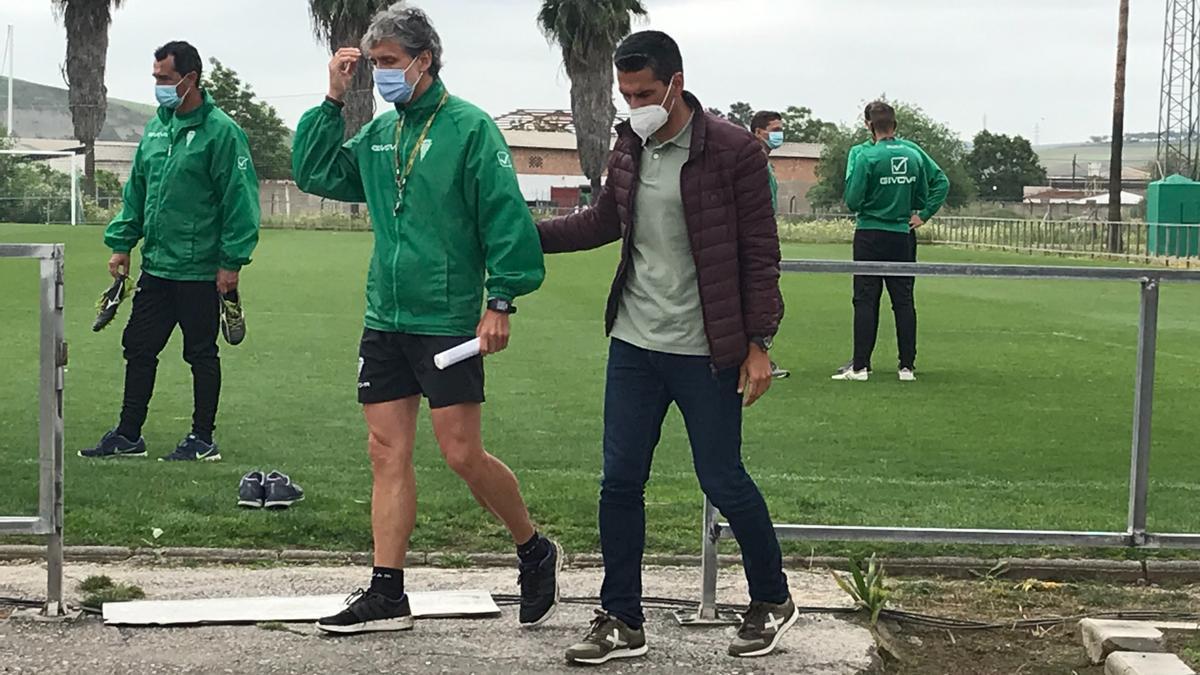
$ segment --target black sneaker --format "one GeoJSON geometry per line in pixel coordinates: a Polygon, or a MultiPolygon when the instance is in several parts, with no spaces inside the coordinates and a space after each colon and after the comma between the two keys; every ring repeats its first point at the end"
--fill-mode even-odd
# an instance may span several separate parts
{"type": "Polygon", "coordinates": [[[178,461],[219,461],[221,457],[218,446],[215,442],[210,444],[202,441],[193,434],[189,434],[176,448],[170,455],[159,458],[159,461],[169,462],[178,461]]]}
{"type": "Polygon", "coordinates": [[[94,332],[100,332],[112,322],[122,301],[129,295],[130,282],[128,275],[119,275],[111,286],[102,293],[97,304],[97,315],[92,328],[94,332]]]}
{"type": "Polygon", "coordinates": [[[735,638],[729,646],[728,652],[731,656],[742,657],[758,657],[770,654],[776,647],[780,638],[799,619],[799,613],[790,596],[784,604],[774,604],[762,602],[751,602],[750,607],[743,617],[743,621],[735,638]]]}
{"type": "Polygon", "coordinates": [[[264,474],[260,471],[253,471],[245,475],[241,480],[239,487],[239,493],[238,506],[249,508],[262,508],[264,504],[266,490],[264,482],[264,474]]]}
{"type": "Polygon", "coordinates": [[[519,583],[521,594],[519,621],[522,627],[530,628],[542,625],[554,616],[559,600],[558,578],[563,564],[563,550],[557,542],[547,540],[549,551],[541,561],[519,564],[519,583]]]}
{"type": "Polygon", "coordinates": [[[609,615],[601,610],[597,610],[589,631],[583,641],[568,648],[566,652],[566,661],[574,664],[599,665],[614,659],[631,658],[643,656],[648,650],[643,629],[634,630],[618,619],[609,615]]]}
{"type": "Polygon", "coordinates": [[[144,457],[147,453],[144,438],[139,437],[136,442],[128,439],[114,429],[107,432],[102,438],[97,446],[79,451],[78,456],[88,458],[144,457]]]}
{"type": "Polygon", "coordinates": [[[773,361],[771,361],[771,377],[774,379],[785,379],[789,378],[791,374],[790,371],[781,368],[773,361]]]}
{"type": "Polygon", "coordinates": [[[264,478],[265,494],[263,506],[270,509],[283,509],[304,499],[304,490],[298,485],[293,483],[288,476],[277,471],[273,471],[264,478]]]}
{"type": "Polygon", "coordinates": [[[319,629],[329,633],[342,634],[351,634],[371,632],[400,631],[412,629],[414,622],[407,594],[397,601],[389,598],[375,591],[359,589],[347,598],[347,608],[336,615],[320,619],[316,625],[319,629]]]}
{"type": "Polygon", "coordinates": [[[232,346],[238,345],[245,339],[246,329],[244,313],[240,301],[240,294],[237,290],[221,296],[220,313],[220,327],[226,342],[232,346]]]}

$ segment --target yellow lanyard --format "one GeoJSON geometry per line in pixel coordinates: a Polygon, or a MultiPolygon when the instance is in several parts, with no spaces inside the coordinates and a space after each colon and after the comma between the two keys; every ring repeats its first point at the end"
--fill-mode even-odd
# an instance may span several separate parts
{"type": "Polygon", "coordinates": [[[401,168],[401,138],[406,118],[406,115],[402,115],[397,122],[394,139],[395,153],[395,167],[397,187],[397,198],[394,213],[398,215],[403,207],[403,202],[407,180],[413,169],[416,159],[437,115],[447,101],[449,96],[448,92],[444,92],[442,97],[434,111],[429,118],[411,150],[406,164],[401,168]]]}

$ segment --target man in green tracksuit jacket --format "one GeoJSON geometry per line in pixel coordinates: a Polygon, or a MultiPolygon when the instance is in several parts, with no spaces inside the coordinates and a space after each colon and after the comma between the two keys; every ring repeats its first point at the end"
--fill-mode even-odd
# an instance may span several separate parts
{"type": "Polygon", "coordinates": [[[231,344],[239,343],[244,330],[237,293],[240,268],[249,263],[258,240],[260,214],[257,178],[245,133],[200,87],[202,62],[196,48],[185,42],[171,42],[156,51],[154,69],[159,110],[146,126],[124,191],[122,212],[107,227],[103,240],[113,253],[108,268],[113,277],[130,274],[130,252],[142,242],[141,270],[130,318],[123,336],[124,356],[127,362],[123,405],[118,426],[106,434],[97,446],[80,452],[82,456],[100,458],[146,456],[146,446],[141,433],[154,386],[158,356],[178,324],[184,337],[183,357],[191,366],[194,383],[193,429],[164,461],[221,459],[213,434],[222,379],[216,340],[220,325],[231,344]]]}
{"type": "Polygon", "coordinates": [[[440,78],[442,42],[425,13],[400,1],[376,15],[363,41],[380,95],[394,105],[344,144],[343,100],[363,53],[350,47],[338,50],[330,64],[330,92],[325,102],[303,115],[294,141],[293,174],[302,190],[332,199],[368,203],[376,242],[368,276],[365,328],[359,351],[358,398],[364,407],[374,477],[372,515],[375,566],[369,591],[354,597],[346,610],[317,623],[327,633],[351,633],[412,628],[412,615],[404,588],[403,568],[416,511],[413,447],[420,398],[428,399],[435,433],[448,465],[466,481],[477,501],[506,525],[516,543],[521,564],[521,624],[535,625],[549,618],[557,601],[557,573],[563,557],[557,545],[535,532],[513,472],[482,448],[480,404],[484,401],[484,371],[481,354],[442,369],[433,362],[436,354],[478,337],[482,355],[506,348],[514,299],[538,289],[545,275],[539,235],[520,191],[509,148],[489,115],[449,92],[440,78]],[[480,318],[486,289],[487,309],[480,318]]]}
{"type": "MultiPolygon", "coordinates": [[[[890,105],[877,100],[866,107],[866,121],[874,139],[851,149],[846,172],[845,203],[858,216],[854,244],[854,259],[858,261],[916,262],[916,231],[942,207],[950,184],[941,168],[916,144],[896,137],[895,111],[890,105]]],[[[896,326],[899,357],[899,378],[903,381],[915,381],[917,323],[913,291],[915,280],[911,277],[885,277],[856,275],[854,279],[854,357],[833,376],[835,380],[864,381],[868,379],[878,330],[879,304],[885,283],[892,302],[896,326]]]]}

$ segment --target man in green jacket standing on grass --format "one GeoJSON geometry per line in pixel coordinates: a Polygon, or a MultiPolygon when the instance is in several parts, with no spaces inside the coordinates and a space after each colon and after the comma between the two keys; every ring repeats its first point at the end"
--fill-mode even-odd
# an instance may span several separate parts
{"type": "Polygon", "coordinates": [[[400,1],[375,16],[360,49],[342,48],[329,64],[330,89],[325,102],[302,116],[293,145],[293,172],[298,185],[307,192],[342,201],[368,203],[376,242],[367,280],[367,308],[359,355],[358,395],[369,430],[368,448],[373,470],[372,524],[374,539],[374,570],[369,590],[352,596],[345,611],[317,622],[322,631],[341,634],[411,629],[414,623],[404,584],[405,559],[417,512],[413,464],[414,438],[421,397],[428,399],[434,431],[448,465],[466,482],[478,503],[504,523],[514,540],[520,561],[521,625],[536,626],[550,618],[558,601],[557,577],[563,558],[560,547],[536,532],[512,471],[482,447],[481,406],[484,400],[483,356],[506,348],[516,299],[537,290],[545,276],[540,239],[519,187],[510,151],[490,115],[450,93],[440,78],[443,51],[440,37],[424,12],[400,1]],[[380,95],[393,106],[344,144],[343,99],[365,52],[371,62],[380,95]],[[442,369],[435,365],[434,355],[478,337],[481,354],[442,369]]]}
{"type": "Polygon", "coordinates": [[[112,252],[108,269],[115,279],[130,275],[132,250],[142,242],[141,270],[130,318],[123,336],[124,356],[127,362],[123,403],[118,426],[104,435],[97,445],[78,454],[91,458],[143,457],[148,453],[141,433],[154,387],[158,357],[178,324],[184,336],[183,355],[193,373],[194,405],[192,430],[163,461],[219,460],[221,456],[213,435],[222,381],[216,336],[221,328],[230,344],[237,344],[245,334],[237,292],[240,268],[249,263],[258,240],[260,212],[258,182],[245,133],[200,87],[203,63],[196,48],[185,42],[170,42],[155,52],[154,71],[159,112],[147,124],[124,189],[122,212],[107,227],[103,240],[112,252]]]}
{"type": "MultiPolygon", "coordinates": [[[[882,100],[868,104],[865,113],[866,123],[872,134],[872,140],[852,148],[848,160],[845,189],[845,203],[858,216],[854,242],[854,261],[916,262],[916,231],[942,207],[949,189],[949,181],[938,165],[916,144],[896,137],[897,127],[895,110],[882,100]]],[[[871,370],[871,360],[877,337],[880,302],[884,285],[888,288],[895,317],[899,357],[898,378],[905,382],[915,381],[917,321],[913,292],[915,281],[914,277],[887,277],[856,275],[854,279],[854,356],[850,363],[838,370],[832,379],[848,381],[867,381],[871,370]]]]}

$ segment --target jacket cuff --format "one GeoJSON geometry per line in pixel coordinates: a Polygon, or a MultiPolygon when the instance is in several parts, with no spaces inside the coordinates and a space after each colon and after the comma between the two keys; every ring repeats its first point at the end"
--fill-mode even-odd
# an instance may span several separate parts
{"type": "Polygon", "coordinates": [[[345,102],[338,101],[327,96],[320,107],[325,111],[335,116],[341,116],[345,106],[345,102]]]}

